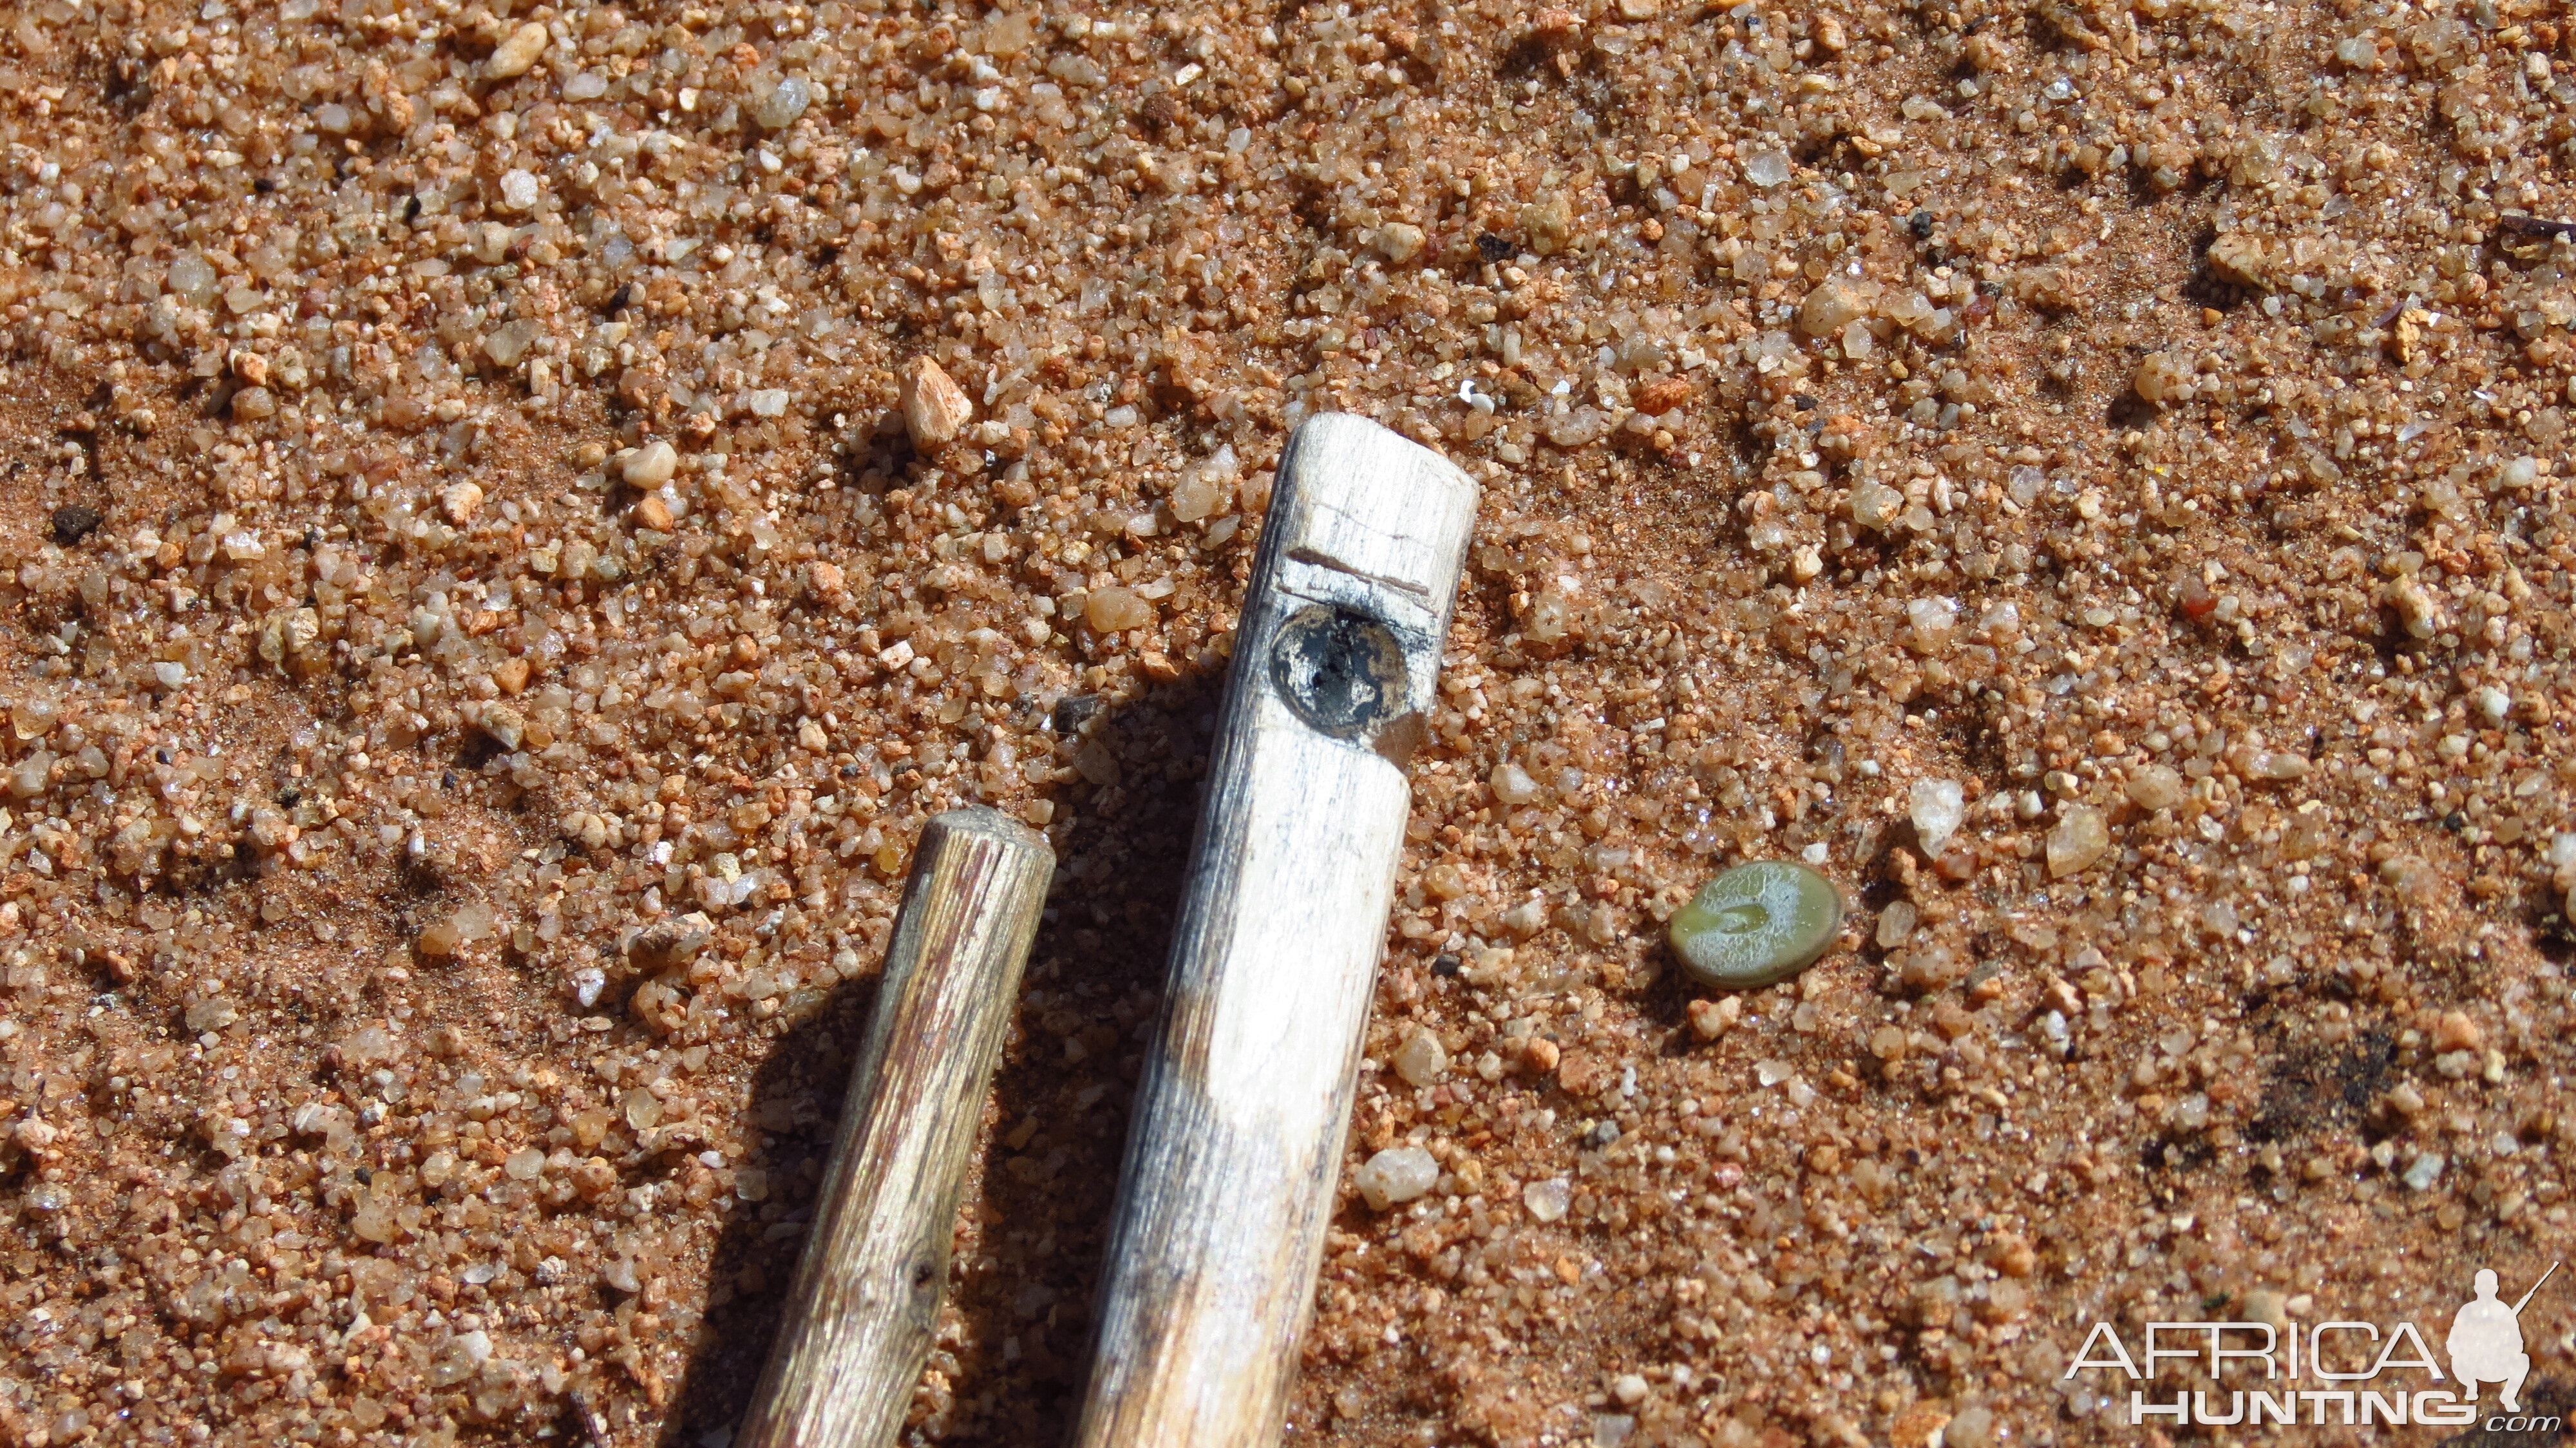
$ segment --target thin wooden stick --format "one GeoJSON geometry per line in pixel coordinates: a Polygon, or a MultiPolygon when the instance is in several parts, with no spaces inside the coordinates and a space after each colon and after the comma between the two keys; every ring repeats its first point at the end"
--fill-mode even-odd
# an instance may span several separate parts
{"type": "Polygon", "coordinates": [[[1052,875],[1054,857],[1043,837],[995,810],[970,806],[935,816],[921,838],[869,1026],[852,1077],[815,1219],[753,1407],[734,1441],[741,1448],[882,1448],[896,1439],[933,1342],[962,1182],[990,1081],[1052,875]]]}
{"type": "Polygon", "coordinates": [[[1307,421],[1290,440],[1245,606],[1176,937],[1162,1021],[1139,1088],[1104,1272],[1092,1375],[1074,1439],[1079,1448],[1267,1448],[1280,1435],[1299,1342],[1308,1321],[1409,803],[1405,764],[1423,735],[1477,495],[1473,482],[1437,455],[1359,417],[1329,414],[1307,421]]]}

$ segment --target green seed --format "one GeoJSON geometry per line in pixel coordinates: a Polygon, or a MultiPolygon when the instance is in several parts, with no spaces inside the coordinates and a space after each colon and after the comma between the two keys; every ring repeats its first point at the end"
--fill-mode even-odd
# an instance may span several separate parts
{"type": "Polygon", "coordinates": [[[1689,905],[1671,917],[1671,945],[1687,969],[1704,985],[1733,991],[1767,986],[1798,973],[1824,953],[1840,932],[1845,907],[1836,886],[1820,873],[1799,863],[1783,861],[1754,861],[1732,868],[1703,886],[1689,905]]]}

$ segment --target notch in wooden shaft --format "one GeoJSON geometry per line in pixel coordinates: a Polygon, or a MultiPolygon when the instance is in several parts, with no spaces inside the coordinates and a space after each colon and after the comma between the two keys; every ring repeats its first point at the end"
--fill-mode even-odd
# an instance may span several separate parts
{"type": "Polygon", "coordinates": [[[921,838],[808,1239],[754,1404],[734,1441],[741,1448],[882,1448],[897,1438],[930,1350],[948,1270],[958,1200],[984,1102],[1052,875],[1055,857],[1042,836],[993,809],[967,806],[934,817],[921,838]]]}
{"type": "Polygon", "coordinates": [[[1101,1287],[1093,1370],[1074,1440],[1079,1448],[1266,1448],[1278,1438],[1319,1266],[1410,801],[1405,767],[1425,728],[1476,501],[1475,484],[1442,457],[1362,418],[1326,413],[1301,425],[1286,450],[1242,617],[1174,945],[1163,1015],[1139,1087],[1101,1287]]]}

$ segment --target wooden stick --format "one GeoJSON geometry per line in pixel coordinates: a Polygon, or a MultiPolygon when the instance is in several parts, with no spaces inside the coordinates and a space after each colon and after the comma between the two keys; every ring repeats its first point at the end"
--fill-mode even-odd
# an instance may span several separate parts
{"type": "Polygon", "coordinates": [[[741,1448],[882,1448],[896,1440],[933,1342],[962,1182],[988,1088],[1053,871],[1054,856],[1043,837],[993,809],[969,806],[935,816],[923,833],[818,1201],[817,1216],[784,1308],[786,1313],[751,1410],[734,1441],[741,1448]]]}
{"type": "Polygon", "coordinates": [[[1101,1291],[1094,1368],[1074,1439],[1079,1448],[1267,1448],[1280,1435],[1299,1342],[1308,1322],[1409,804],[1405,766],[1425,727],[1477,495],[1473,482],[1439,456],[1357,416],[1324,414],[1303,424],[1288,446],[1245,605],[1173,951],[1164,1015],[1138,1090],[1101,1291]]]}

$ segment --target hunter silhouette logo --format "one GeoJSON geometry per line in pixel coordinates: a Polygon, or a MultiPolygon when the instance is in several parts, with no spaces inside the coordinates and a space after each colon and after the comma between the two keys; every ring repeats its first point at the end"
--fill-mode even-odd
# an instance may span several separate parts
{"type": "Polygon", "coordinates": [[[2454,1374],[2467,1398],[2476,1399],[2481,1382],[2502,1384],[2501,1403],[2508,1413],[2519,1413],[2518,1395],[2531,1367],[2520,1329],[2520,1312],[2559,1266],[2555,1262],[2510,1309],[2497,1298],[2498,1275],[2492,1270],[2479,1270],[2474,1277],[2475,1297],[2456,1312],[2446,1343],[2454,1374]]]}
{"type": "Polygon", "coordinates": [[[2484,1419],[2487,1431],[2559,1433],[2565,1425],[2557,1415],[2526,1416],[2519,1396],[2531,1369],[2520,1314],[2561,1265],[2555,1262],[2510,1306],[2499,1298],[2499,1274],[2483,1269],[2474,1272],[2474,1296],[2452,1315],[2443,1362],[2412,1321],[2377,1323],[2349,1318],[2147,1322],[2136,1354],[2114,1324],[2096,1321],[2063,1376],[2109,1371],[2129,1379],[2126,1423],[2139,1428],[2161,1419],[2173,1426],[2468,1426],[2480,1422],[2480,1386],[2497,1385],[2502,1412],[2484,1419]],[[2166,1402],[2148,1395],[2166,1363],[2191,1363],[2209,1386],[2180,1389],[2166,1402]]]}

